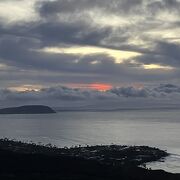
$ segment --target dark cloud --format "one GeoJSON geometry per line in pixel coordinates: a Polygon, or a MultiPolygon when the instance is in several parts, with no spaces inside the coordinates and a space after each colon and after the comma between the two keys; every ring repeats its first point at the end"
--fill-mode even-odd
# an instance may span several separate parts
{"type": "Polygon", "coordinates": [[[152,1],[152,2],[148,4],[147,9],[154,15],[162,11],[174,12],[179,13],[178,11],[180,10],[180,2],[176,0],[163,0],[161,1],[152,1]]]}
{"type": "Polygon", "coordinates": [[[110,92],[115,94],[119,96],[132,97],[147,97],[148,95],[148,91],[145,89],[136,89],[132,87],[129,87],[125,88],[115,88],[111,90],[110,91],[110,92]]]}
{"type": "Polygon", "coordinates": [[[156,44],[152,53],[145,54],[137,58],[137,60],[145,64],[155,64],[168,65],[172,67],[179,67],[180,63],[180,46],[179,44],[163,42],[156,42],[156,44]]]}
{"type": "Polygon", "coordinates": [[[30,33],[33,33],[38,37],[48,46],[53,45],[57,45],[63,43],[78,45],[98,45],[105,38],[109,36],[111,32],[111,28],[99,28],[92,25],[88,24],[88,22],[47,22],[38,25],[33,28],[30,33]]]}
{"type": "Polygon", "coordinates": [[[180,87],[172,84],[162,84],[158,87],[154,88],[155,91],[161,93],[165,93],[169,94],[174,93],[180,93],[180,87]]]}
{"type": "MultiPolygon", "coordinates": [[[[148,83],[159,83],[171,81],[175,81],[179,82],[178,78],[180,74],[179,71],[180,49],[179,42],[173,42],[173,38],[155,38],[151,35],[147,35],[146,32],[156,32],[167,30],[174,32],[174,39],[179,40],[174,30],[179,28],[179,21],[175,17],[179,12],[180,2],[176,0],[153,1],[131,0],[102,0],[57,0],[55,1],[41,1],[36,4],[36,11],[40,16],[36,21],[30,22],[5,23],[0,21],[0,63],[5,64],[7,67],[0,71],[1,81],[0,79],[1,86],[10,86],[26,84],[42,84],[44,85],[74,83],[87,83],[100,82],[114,84],[126,84],[135,82],[148,83]],[[58,53],[50,53],[39,51],[43,48],[52,46],[61,47],[92,46],[101,48],[104,47],[111,49],[138,52],[142,54],[137,57],[131,58],[120,64],[115,62],[115,59],[106,52],[99,54],[95,54],[91,53],[87,55],[58,53]],[[150,70],[143,69],[143,64],[156,64],[166,66],[170,66],[175,69],[169,70],[158,69],[150,70]],[[104,19],[112,16],[113,14],[112,22],[114,17],[120,18],[120,25],[110,25],[106,22],[102,22],[98,24],[97,19],[104,17],[104,19]],[[163,19],[159,16],[164,13],[169,16],[170,20],[163,19]]],[[[128,89],[114,89],[114,94],[122,96],[148,96],[146,90],[141,91],[130,88],[128,89]]]]}
{"type": "Polygon", "coordinates": [[[125,12],[129,12],[137,6],[140,5],[138,6],[142,5],[143,0],[122,0],[118,1],[116,0],[112,0],[110,4],[108,0],[100,1],[102,0],[72,0],[68,1],[64,0],[55,0],[57,1],[49,2],[44,2],[38,3],[37,8],[38,6],[38,11],[39,11],[42,17],[49,15],[53,15],[57,13],[81,13],[84,11],[90,10],[98,8],[103,11],[108,12],[115,13],[125,12]]]}
{"type": "Polygon", "coordinates": [[[140,15],[148,16],[148,17],[156,15],[162,12],[166,11],[170,13],[177,13],[178,15],[180,8],[180,2],[177,0],[159,0],[161,1],[154,0],[150,1],[146,0],[111,0],[110,4],[108,0],[100,1],[102,0],[68,0],[70,1],[62,0],[57,0],[55,1],[46,1],[38,3],[37,4],[37,9],[41,16],[44,17],[51,16],[55,16],[58,14],[74,14],[85,14],[88,12],[92,12],[93,10],[97,10],[97,9],[103,13],[114,14],[123,16],[140,15]]]}

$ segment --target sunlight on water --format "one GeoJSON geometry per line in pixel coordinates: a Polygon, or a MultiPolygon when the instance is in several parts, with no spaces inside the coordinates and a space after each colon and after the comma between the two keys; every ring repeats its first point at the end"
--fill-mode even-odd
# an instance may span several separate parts
{"type": "Polygon", "coordinates": [[[180,173],[180,155],[174,154],[172,154],[163,161],[157,162],[148,163],[146,167],[148,168],[155,169],[162,169],[168,172],[179,173],[180,173]]]}

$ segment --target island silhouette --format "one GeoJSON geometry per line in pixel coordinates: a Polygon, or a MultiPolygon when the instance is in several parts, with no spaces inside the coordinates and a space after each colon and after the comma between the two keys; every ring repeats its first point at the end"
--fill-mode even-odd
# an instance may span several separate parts
{"type": "Polygon", "coordinates": [[[26,106],[12,107],[11,107],[0,109],[0,114],[47,114],[56,113],[53,109],[47,106],[41,105],[24,105],[26,106]]]}

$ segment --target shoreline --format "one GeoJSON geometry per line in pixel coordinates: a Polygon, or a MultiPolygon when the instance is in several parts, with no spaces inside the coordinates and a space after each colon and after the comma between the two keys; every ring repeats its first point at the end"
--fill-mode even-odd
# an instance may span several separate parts
{"type": "Polygon", "coordinates": [[[130,146],[110,145],[94,146],[63,148],[59,148],[50,144],[44,145],[39,145],[32,143],[24,143],[20,141],[16,141],[7,139],[0,139],[0,156],[1,160],[0,169],[0,179],[19,179],[23,178],[30,179],[36,178],[47,179],[73,179],[71,180],[80,179],[115,179],[120,178],[123,180],[140,179],[150,179],[154,178],[158,179],[162,178],[165,180],[170,178],[173,179],[180,179],[180,174],[174,174],[166,172],[162,170],[152,170],[145,168],[145,164],[149,162],[161,160],[169,155],[166,151],[163,151],[157,148],[145,146],[130,146]],[[138,166],[143,166],[143,168],[138,166]]]}

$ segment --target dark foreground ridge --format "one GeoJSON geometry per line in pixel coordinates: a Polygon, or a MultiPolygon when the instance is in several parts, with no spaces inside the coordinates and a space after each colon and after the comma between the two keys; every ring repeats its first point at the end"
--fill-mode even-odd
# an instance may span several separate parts
{"type": "Polygon", "coordinates": [[[25,105],[27,106],[13,107],[8,108],[0,109],[0,114],[42,114],[57,113],[54,110],[47,106],[39,105],[25,105]]]}
{"type": "Polygon", "coordinates": [[[153,180],[180,180],[180,174],[173,174],[158,170],[154,171],[139,167],[138,166],[151,161],[155,161],[168,156],[168,153],[158,149],[145,146],[119,146],[115,145],[103,146],[90,146],[84,147],[62,148],[53,147],[50,144],[45,146],[33,144],[30,144],[4,139],[0,141],[0,179],[5,180],[32,180],[36,179],[43,180],[113,180],[153,180]]]}

